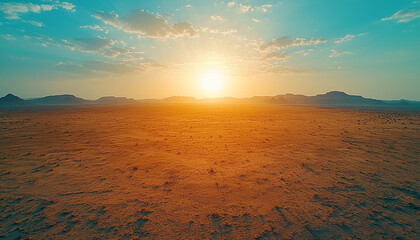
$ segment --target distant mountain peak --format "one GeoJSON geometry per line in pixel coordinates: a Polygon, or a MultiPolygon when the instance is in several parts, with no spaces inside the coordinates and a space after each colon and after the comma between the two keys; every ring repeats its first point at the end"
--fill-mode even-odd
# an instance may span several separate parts
{"type": "Polygon", "coordinates": [[[217,98],[197,99],[193,97],[185,96],[174,96],[166,98],[160,100],[156,99],[151,99],[137,100],[125,97],[109,96],[105,96],[95,100],[87,100],[75,96],[71,94],[56,95],[24,100],[10,93],[3,97],[0,97],[0,109],[15,108],[22,108],[53,105],[93,105],[97,104],[104,105],[120,105],[142,103],[154,103],[158,102],[169,103],[192,103],[197,102],[208,103],[206,102],[215,103],[221,102],[230,103],[264,103],[275,104],[298,105],[333,106],[353,106],[372,107],[370,106],[381,107],[399,107],[420,109],[420,101],[396,100],[381,100],[366,98],[356,95],[350,95],[341,91],[331,91],[326,93],[313,96],[307,96],[299,94],[288,93],[283,95],[269,96],[255,96],[248,98],[239,98],[225,97],[217,98]]]}
{"type": "Polygon", "coordinates": [[[58,94],[60,95],[56,95],[46,96],[47,97],[61,97],[74,98],[78,98],[74,95],[70,94],[58,94]]]}
{"type": "Polygon", "coordinates": [[[341,91],[331,91],[329,92],[328,92],[324,95],[331,95],[344,96],[348,96],[350,95],[346,93],[341,91]]]}
{"type": "Polygon", "coordinates": [[[137,102],[137,101],[131,98],[124,97],[108,96],[103,96],[105,97],[101,97],[95,101],[93,102],[100,104],[133,104],[137,102]]]}
{"type": "Polygon", "coordinates": [[[10,93],[5,96],[0,98],[0,107],[20,107],[27,106],[28,104],[27,102],[20,98],[10,93]]]}
{"type": "Polygon", "coordinates": [[[105,96],[101,97],[97,100],[102,99],[132,99],[130,98],[124,97],[110,96],[105,96]]]}
{"type": "Polygon", "coordinates": [[[22,99],[17,96],[10,93],[8,94],[7,95],[2,98],[4,99],[18,99],[24,101],[22,99]]]}
{"type": "Polygon", "coordinates": [[[0,99],[4,100],[2,101],[15,102],[24,102],[24,100],[18,97],[17,96],[10,93],[0,99]]]}
{"type": "Polygon", "coordinates": [[[30,103],[44,105],[73,105],[84,104],[88,103],[88,101],[84,99],[76,97],[76,96],[69,94],[64,94],[60,95],[55,95],[38,98],[29,100],[30,103]]]}

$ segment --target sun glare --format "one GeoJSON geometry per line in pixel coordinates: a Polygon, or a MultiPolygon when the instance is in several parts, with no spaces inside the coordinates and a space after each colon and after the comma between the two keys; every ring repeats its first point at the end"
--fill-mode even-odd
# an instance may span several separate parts
{"type": "Polygon", "coordinates": [[[210,70],[204,73],[203,73],[199,80],[199,84],[202,90],[207,93],[210,94],[216,94],[221,92],[223,88],[224,83],[224,79],[223,75],[220,71],[216,70],[210,70]]]}

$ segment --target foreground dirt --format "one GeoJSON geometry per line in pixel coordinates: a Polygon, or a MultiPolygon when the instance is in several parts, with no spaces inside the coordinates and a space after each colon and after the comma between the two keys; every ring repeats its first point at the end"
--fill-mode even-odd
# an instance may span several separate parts
{"type": "Polygon", "coordinates": [[[0,238],[65,239],[92,239],[96,238],[131,239],[336,239],[378,239],[382,238],[420,239],[420,113],[345,110],[263,105],[160,104],[118,107],[102,107],[0,112],[0,238]]]}

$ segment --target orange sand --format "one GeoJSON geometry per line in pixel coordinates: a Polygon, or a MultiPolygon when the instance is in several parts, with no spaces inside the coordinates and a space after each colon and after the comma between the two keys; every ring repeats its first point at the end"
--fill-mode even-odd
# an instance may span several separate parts
{"type": "Polygon", "coordinates": [[[369,239],[391,238],[420,239],[420,113],[344,110],[268,105],[151,104],[150,105],[53,109],[0,112],[0,238],[66,239],[80,239],[106,238],[117,239],[312,239],[316,238],[369,239]]]}

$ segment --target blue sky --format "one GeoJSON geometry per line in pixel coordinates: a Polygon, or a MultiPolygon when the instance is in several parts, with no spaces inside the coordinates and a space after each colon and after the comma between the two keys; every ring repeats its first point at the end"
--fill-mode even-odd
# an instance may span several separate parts
{"type": "Polygon", "coordinates": [[[156,1],[57,1],[53,0],[35,1],[4,1],[0,2],[0,96],[10,92],[25,98],[67,93],[91,99],[106,95],[126,96],[136,98],[161,98],[174,95],[185,95],[199,97],[226,96],[241,97],[290,93],[312,95],[333,90],[339,90],[372,98],[420,100],[420,2],[411,0],[369,0],[343,0],[225,1],[156,1]],[[197,88],[197,81],[208,69],[216,69],[223,74],[225,83],[223,90],[217,93],[207,94],[197,88]]]}

